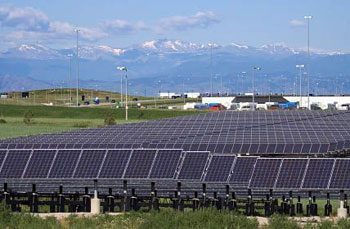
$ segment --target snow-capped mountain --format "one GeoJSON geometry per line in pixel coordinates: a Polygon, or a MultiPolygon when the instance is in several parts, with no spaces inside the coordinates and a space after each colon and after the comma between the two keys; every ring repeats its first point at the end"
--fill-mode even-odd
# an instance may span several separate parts
{"type": "MultiPolygon", "coordinates": [[[[116,48],[104,45],[96,46],[79,46],[79,57],[85,59],[93,60],[102,59],[111,59],[132,53],[140,55],[147,54],[167,54],[175,53],[179,54],[208,53],[210,50],[214,53],[227,53],[247,56],[250,55],[266,55],[285,56],[298,54],[300,52],[288,47],[282,43],[264,45],[261,47],[255,47],[239,44],[233,42],[227,45],[222,45],[214,43],[200,44],[178,40],[159,39],[161,40],[155,40],[143,42],[142,44],[133,45],[129,47],[121,48],[116,48]]],[[[15,58],[38,59],[58,59],[56,58],[66,59],[68,54],[75,54],[76,52],[75,48],[56,50],[58,49],[53,49],[37,44],[31,45],[27,44],[23,44],[17,47],[11,48],[4,52],[0,53],[0,56],[4,58],[15,58]]]]}
{"type": "MultiPolygon", "coordinates": [[[[266,88],[279,92],[290,92],[295,79],[296,72],[295,65],[307,62],[307,56],[305,50],[291,48],[282,43],[264,45],[260,47],[255,47],[244,44],[239,44],[235,42],[225,45],[214,43],[201,44],[177,40],[160,39],[145,42],[127,47],[112,47],[103,45],[95,46],[79,46],[79,68],[82,85],[86,86],[99,84],[103,89],[114,90],[119,88],[114,82],[120,78],[120,72],[116,71],[116,66],[128,66],[128,71],[130,75],[131,89],[137,91],[144,91],[145,88],[153,93],[160,89],[155,87],[156,82],[162,81],[162,90],[175,90],[177,85],[182,83],[184,76],[193,79],[187,85],[193,85],[193,90],[206,91],[208,87],[209,78],[212,71],[221,76],[228,87],[237,87],[242,84],[237,81],[236,77],[242,72],[252,73],[252,66],[259,66],[263,69],[261,73],[265,76],[257,79],[257,85],[266,88]],[[270,86],[266,85],[266,80],[273,82],[270,86]]],[[[10,78],[17,79],[26,78],[31,81],[25,84],[36,88],[40,85],[55,85],[59,82],[66,81],[69,74],[69,54],[73,54],[72,63],[74,68],[76,51],[75,47],[62,49],[54,49],[38,44],[31,45],[25,44],[11,48],[6,51],[0,52],[0,90],[3,91],[19,89],[23,88],[23,84],[10,78]]],[[[339,53],[327,53],[312,50],[311,63],[313,73],[320,79],[319,88],[323,85],[325,91],[336,88],[332,80],[336,75],[345,80],[350,78],[350,71],[347,66],[350,61],[350,55],[339,53]]],[[[239,87],[249,88],[248,84],[239,87]]]]}

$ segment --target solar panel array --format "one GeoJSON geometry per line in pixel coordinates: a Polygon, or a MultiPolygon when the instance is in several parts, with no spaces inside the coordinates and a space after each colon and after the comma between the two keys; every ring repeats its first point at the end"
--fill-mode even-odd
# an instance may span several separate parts
{"type": "Polygon", "coordinates": [[[280,190],[301,190],[350,189],[350,158],[272,158],[245,156],[238,156],[227,154],[215,154],[199,151],[195,152],[179,150],[134,149],[110,149],[106,150],[14,150],[0,151],[0,182],[22,180],[38,180],[42,183],[56,181],[61,185],[66,181],[91,180],[93,179],[114,181],[123,179],[139,181],[181,181],[187,183],[200,183],[229,184],[233,187],[251,188],[255,190],[275,189],[280,190]]]}
{"type": "Polygon", "coordinates": [[[208,151],[212,153],[227,153],[256,155],[271,154],[315,154],[339,151],[350,148],[350,112],[346,111],[280,111],[272,112],[268,111],[250,112],[224,111],[220,112],[210,112],[202,114],[137,123],[117,125],[103,128],[84,129],[56,134],[47,134],[9,139],[0,141],[0,149],[112,149],[136,149],[140,148],[159,149],[182,149],[186,151],[208,151]]]}

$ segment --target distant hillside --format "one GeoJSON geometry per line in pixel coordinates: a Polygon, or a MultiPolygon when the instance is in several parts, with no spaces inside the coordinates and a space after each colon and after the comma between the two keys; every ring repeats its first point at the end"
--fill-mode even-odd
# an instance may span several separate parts
{"type": "MultiPolygon", "coordinates": [[[[231,91],[238,92],[251,90],[252,66],[260,66],[262,69],[256,77],[256,91],[262,93],[274,92],[285,93],[293,93],[298,83],[295,64],[306,64],[306,53],[301,50],[296,50],[281,44],[265,45],[261,47],[254,47],[232,43],[228,45],[210,44],[197,44],[176,40],[162,40],[150,41],[124,48],[114,48],[106,46],[81,46],[79,55],[80,77],[82,87],[96,88],[116,91],[120,90],[120,78],[122,73],[116,70],[116,66],[128,66],[130,89],[136,94],[154,94],[161,90],[182,91],[184,86],[186,91],[209,91],[211,71],[214,75],[214,91],[231,91]],[[212,69],[210,63],[212,55],[212,69]],[[242,72],[246,72],[242,77],[242,72]]],[[[74,48],[57,50],[40,45],[29,45],[25,44],[0,53],[0,91],[43,88],[48,86],[53,87],[68,86],[69,70],[69,53],[75,54],[74,48]]],[[[339,53],[319,53],[313,52],[311,66],[311,92],[317,93],[335,93],[335,88],[347,83],[350,73],[348,66],[350,62],[350,55],[339,53]]],[[[75,85],[75,56],[72,60],[72,85],[75,85]]],[[[302,85],[306,85],[306,79],[303,75],[302,85]]],[[[344,87],[344,92],[348,87],[344,87]]]]}

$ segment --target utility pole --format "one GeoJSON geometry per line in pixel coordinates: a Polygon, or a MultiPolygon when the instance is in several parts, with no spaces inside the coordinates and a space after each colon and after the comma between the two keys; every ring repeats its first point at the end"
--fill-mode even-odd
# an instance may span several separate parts
{"type": "Polygon", "coordinates": [[[308,53],[307,73],[308,79],[308,109],[310,110],[311,106],[310,108],[310,21],[313,17],[310,15],[306,15],[308,16],[304,16],[304,19],[307,19],[307,33],[308,53]]]}
{"type": "Polygon", "coordinates": [[[79,55],[79,51],[78,49],[79,45],[78,41],[79,37],[79,31],[81,30],[77,29],[75,30],[76,32],[76,105],[78,108],[79,104],[79,65],[78,61],[79,55]]]}

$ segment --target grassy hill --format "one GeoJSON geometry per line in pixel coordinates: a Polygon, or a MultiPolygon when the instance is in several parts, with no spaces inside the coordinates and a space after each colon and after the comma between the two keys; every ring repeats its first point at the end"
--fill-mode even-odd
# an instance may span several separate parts
{"type": "Polygon", "coordinates": [[[6,105],[0,104],[0,119],[6,123],[0,123],[0,139],[21,136],[44,133],[53,133],[80,128],[95,127],[99,127],[104,125],[104,121],[105,115],[109,112],[113,112],[117,124],[129,122],[140,122],[148,120],[152,120],[187,115],[199,114],[201,111],[166,110],[158,109],[129,109],[129,120],[125,122],[125,109],[118,109],[110,107],[97,107],[93,108],[87,107],[69,107],[49,106],[27,105],[6,105]],[[33,113],[32,124],[25,124],[23,121],[24,115],[27,111],[31,111],[33,113]]]}

